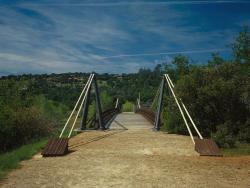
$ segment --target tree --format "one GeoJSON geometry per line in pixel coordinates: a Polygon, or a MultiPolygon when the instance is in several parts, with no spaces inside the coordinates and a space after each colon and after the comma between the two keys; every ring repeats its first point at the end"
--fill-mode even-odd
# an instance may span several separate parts
{"type": "Polygon", "coordinates": [[[250,63],[250,34],[249,30],[247,26],[245,26],[243,30],[244,31],[241,31],[232,46],[233,48],[233,53],[235,58],[237,62],[244,63],[250,63]]]}
{"type": "Polygon", "coordinates": [[[172,63],[176,66],[176,70],[178,75],[178,77],[182,77],[183,76],[189,72],[189,62],[187,57],[183,55],[178,55],[173,59],[172,63]]]}
{"type": "Polygon", "coordinates": [[[208,66],[213,67],[219,66],[220,65],[224,63],[226,61],[218,54],[220,53],[212,53],[212,60],[209,60],[208,62],[208,66]]]}

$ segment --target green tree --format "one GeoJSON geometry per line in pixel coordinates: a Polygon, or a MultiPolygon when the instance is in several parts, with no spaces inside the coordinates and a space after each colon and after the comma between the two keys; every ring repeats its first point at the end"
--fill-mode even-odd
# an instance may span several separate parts
{"type": "Polygon", "coordinates": [[[186,75],[189,71],[189,62],[187,57],[183,55],[178,55],[173,59],[172,64],[174,64],[176,67],[176,69],[178,77],[180,77],[186,75]]]}
{"type": "Polygon", "coordinates": [[[233,46],[233,53],[235,58],[237,62],[250,63],[250,34],[248,26],[245,26],[244,29],[240,33],[236,39],[232,46],[233,46]]]}
{"type": "Polygon", "coordinates": [[[209,60],[208,62],[208,66],[213,67],[219,66],[220,65],[226,62],[225,61],[219,54],[220,53],[212,53],[212,60],[209,60]]]}

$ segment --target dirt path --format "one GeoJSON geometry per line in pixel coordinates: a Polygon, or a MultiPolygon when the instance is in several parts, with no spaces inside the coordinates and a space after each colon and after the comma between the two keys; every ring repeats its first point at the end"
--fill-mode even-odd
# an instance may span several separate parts
{"type": "Polygon", "coordinates": [[[117,116],[111,126],[111,130],[103,132],[99,131],[84,132],[71,139],[70,146],[73,152],[63,157],[47,158],[42,158],[40,154],[36,155],[32,160],[24,161],[20,169],[13,170],[8,176],[1,186],[4,187],[66,187],[122,187],[126,188],[135,187],[206,187],[250,187],[250,157],[233,158],[199,157],[197,153],[193,150],[193,145],[189,137],[176,135],[172,135],[161,132],[152,132],[152,127],[144,118],[139,115],[124,113],[117,116]]]}

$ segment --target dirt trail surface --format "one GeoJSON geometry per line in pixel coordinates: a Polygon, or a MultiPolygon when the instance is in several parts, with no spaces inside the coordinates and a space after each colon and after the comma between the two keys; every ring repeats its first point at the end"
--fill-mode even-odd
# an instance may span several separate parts
{"type": "Polygon", "coordinates": [[[152,125],[140,115],[131,113],[123,113],[118,115],[108,131],[87,131],[79,134],[70,140],[70,147],[72,152],[63,157],[42,158],[40,154],[35,155],[31,160],[21,162],[21,168],[14,170],[8,174],[7,179],[2,182],[1,187],[28,187],[32,188],[37,187],[82,187],[86,188],[91,187],[122,187],[126,188],[135,187],[143,187],[141,188],[153,187],[250,187],[250,157],[230,158],[201,157],[194,151],[194,147],[189,137],[185,136],[174,135],[152,131],[152,125]]]}

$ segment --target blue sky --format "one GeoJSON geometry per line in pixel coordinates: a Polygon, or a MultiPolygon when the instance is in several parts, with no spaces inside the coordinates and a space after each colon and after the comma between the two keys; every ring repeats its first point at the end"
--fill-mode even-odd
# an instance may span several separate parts
{"type": "Polygon", "coordinates": [[[45,0],[32,1],[24,0],[0,0],[0,75],[31,73],[35,74],[40,73],[85,72],[95,71],[101,73],[123,73],[136,72],[140,67],[153,68],[157,63],[168,62],[177,54],[182,53],[189,56],[193,63],[206,63],[211,57],[211,52],[219,52],[224,58],[230,58],[231,54],[229,46],[234,40],[243,25],[250,25],[250,1],[125,1],[109,1],[99,0],[83,1],[45,0]]]}

